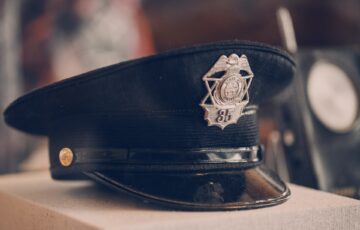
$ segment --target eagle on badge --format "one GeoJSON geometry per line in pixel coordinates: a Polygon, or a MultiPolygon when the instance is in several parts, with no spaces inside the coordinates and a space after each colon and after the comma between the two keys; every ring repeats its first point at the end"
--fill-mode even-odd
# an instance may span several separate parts
{"type": "Polygon", "coordinates": [[[254,75],[251,69],[246,55],[241,55],[240,57],[236,54],[232,54],[228,57],[223,54],[205,75],[204,75],[202,79],[205,83],[206,88],[208,92],[207,94],[201,102],[200,105],[205,111],[204,119],[208,121],[208,126],[217,126],[222,129],[231,124],[236,124],[238,120],[243,114],[243,110],[249,101],[249,88],[254,75]]]}

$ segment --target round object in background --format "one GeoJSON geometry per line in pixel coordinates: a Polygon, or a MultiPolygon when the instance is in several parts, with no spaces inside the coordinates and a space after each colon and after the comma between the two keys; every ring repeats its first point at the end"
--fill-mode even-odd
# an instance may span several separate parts
{"type": "Polygon", "coordinates": [[[359,114],[359,101],[358,92],[349,76],[338,66],[328,62],[323,61],[319,61],[315,63],[311,69],[307,85],[307,92],[310,105],[316,116],[324,126],[333,131],[341,133],[350,131],[353,127],[359,114]]]}

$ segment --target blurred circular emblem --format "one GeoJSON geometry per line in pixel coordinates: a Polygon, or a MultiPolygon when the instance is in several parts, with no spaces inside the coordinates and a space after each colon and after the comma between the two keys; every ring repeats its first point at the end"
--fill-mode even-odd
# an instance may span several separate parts
{"type": "Polygon", "coordinates": [[[248,91],[251,84],[252,79],[254,76],[247,59],[245,55],[238,56],[237,54],[231,54],[229,57],[222,55],[209,71],[204,75],[203,80],[208,91],[208,93],[202,101],[200,105],[205,111],[205,120],[207,120],[209,126],[215,125],[223,129],[230,124],[235,124],[241,116],[244,108],[249,103],[249,95],[248,91]]]}
{"type": "Polygon", "coordinates": [[[333,132],[344,133],[351,131],[355,127],[359,114],[359,95],[349,75],[340,67],[331,63],[323,61],[318,61],[312,66],[307,83],[307,93],[311,109],[322,124],[333,132]]]}

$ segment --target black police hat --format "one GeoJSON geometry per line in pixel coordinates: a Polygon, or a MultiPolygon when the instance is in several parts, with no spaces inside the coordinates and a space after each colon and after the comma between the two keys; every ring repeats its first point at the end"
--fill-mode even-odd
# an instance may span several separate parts
{"type": "Polygon", "coordinates": [[[214,210],[251,208],[268,206],[284,202],[291,192],[278,177],[261,166],[263,155],[258,136],[257,113],[258,105],[278,92],[290,83],[294,72],[294,62],[284,51],[262,44],[249,42],[229,41],[190,47],[113,65],[76,76],[34,91],[18,99],[10,105],[4,113],[6,122],[15,128],[34,134],[49,136],[51,171],[53,179],[76,179],[91,178],[149,201],[183,209],[214,210]]]}

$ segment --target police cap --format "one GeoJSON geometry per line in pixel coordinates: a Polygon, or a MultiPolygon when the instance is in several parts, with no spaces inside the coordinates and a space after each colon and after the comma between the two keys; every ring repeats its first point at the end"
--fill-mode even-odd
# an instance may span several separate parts
{"type": "Polygon", "coordinates": [[[257,116],[259,105],[286,87],[292,79],[294,72],[294,62],[287,53],[279,49],[260,43],[237,41],[227,41],[184,48],[130,61],[123,62],[79,75],[33,91],[13,102],[4,113],[6,122],[17,129],[33,134],[45,135],[49,137],[50,167],[52,178],[61,180],[90,178],[114,188],[127,192],[149,202],[182,209],[201,210],[224,210],[263,207],[281,203],[289,197],[290,192],[286,185],[274,174],[262,166],[264,152],[259,142],[257,116]]]}

